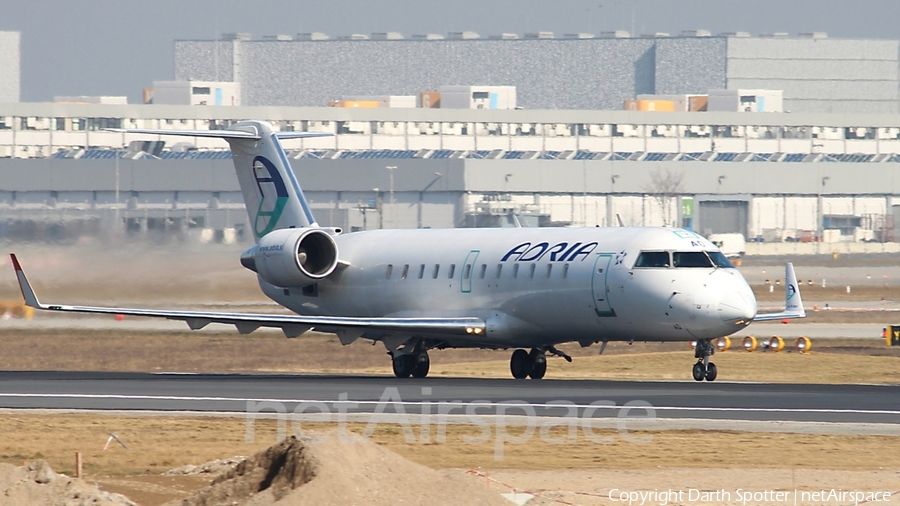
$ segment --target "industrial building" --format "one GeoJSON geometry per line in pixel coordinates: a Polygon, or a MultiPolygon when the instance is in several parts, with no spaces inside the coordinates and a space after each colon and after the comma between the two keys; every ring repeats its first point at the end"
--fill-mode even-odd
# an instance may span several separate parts
{"type": "Polygon", "coordinates": [[[595,37],[591,34],[556,35],[547,32],[481,37],[473,32],[405,38],[400,34],[361,35],[330,39],[323,34],[278,35],[252,41],[249,34],[229,34],[221,40],[184,40],[175,42],[175,80],[233,81],[241,85],[241,104],[252,106],[322,106],[339,97],[365,95],[415,95],[447,85],[475,85],[516,86],[518,105],[528,109],[621,109],[625,100],[644,94],[672,95],[705,93],[711,89],[751,89],[784,90],[784,111],[828,113],[898,113],[900,41],[832,39],[819,32],[790,37],[782,32],[753,37],[743,32],[715,35],[699,29],[673,37],[663,34],[635,37],[621,30],[595,37]]]}
{"type": "Polygon", "coordinates": [[[200,139],[163,151],[148,141],[184,142],[185,138],[104,132],[107,127],[219,129],[243,118],[267,119],[283,130],[330,131],[334,137],[285,141],[289,158],[321,223],[349,230],[400,227],[511,226],[515,214],[523,225],[615,225],[617,215],[628,225],[679,225],[704,233],[735,232],[766,241],[820,241],[846,244],[896,240],[894,216],[900,207],[900,119],[897,115],[691,112],[567,111],[428,109],[357,109],[65,104],[0,105],[0,182],[0,235],[12,238],[48,236],[48,226],[59,236],[159,233],[205,240],[240,240],[247,220],[226,144],[214,139],[200,139]]]}
{"type": "Polygon", "coordinates": [[[704,234],[736,232],[768,244],[863,245],[896,243],[895,219],[900,213],[900,120],[898,116],[900,41],[828,39],[822,32],[790,38],[785,35],[711,34],[698,30],[673,37],[663,34],[635,37],[623,32],[555,36],[549,32],[483,38],[471,32],[405,38],[396,32],[331,39],[319,33],[252,38],[236,33],[214,41],[176,41],[174,82],[154,81],[153,104],[129,106],[109,97],[65,103],[18,103],[18,33],[0,42],[15,45],[14,66],[0,59],[0,68],[15,67],[15,95],[0,107],[0,238],[31,239],[129,236],[225,242],[246,240],[247,218],[225,144],[219,140],[113,133],[108,128],[221,129],[243,119],[265,119],[282,131],[330,132],[334,136],[286,141],[284,146],[321,224],[347,229],[482,226],[610,226],[616,224],[682,226],[704,234]],[[670,112],[641,112],[672,98],[670,112]],[[619,110],[629,100],[634,111],[619,110]],[[690,105],[700,97],[704,107],[690,105]]]}
{"type": "Polygon", "coordinates": [[[20,46],[21,42],[21,36],[20,32],[8,31],[0,31],[0,103],[15,103],[20,101],[21,64],[20,66],[21,54],[20,46]]]}

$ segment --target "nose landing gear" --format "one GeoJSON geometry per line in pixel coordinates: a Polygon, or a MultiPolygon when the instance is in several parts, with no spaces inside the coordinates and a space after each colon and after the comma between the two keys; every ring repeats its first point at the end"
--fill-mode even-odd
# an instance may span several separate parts
{"type": "Polygon", "coordinates": [[[692,374],[695,381],[714,381],[717,377],[717,368],[715,364],[709,361],[709,357],[715,353],[715,347],[710,339],[698,340],[695,349],[695,357],[699,360],[693,365],[692,374]]]}

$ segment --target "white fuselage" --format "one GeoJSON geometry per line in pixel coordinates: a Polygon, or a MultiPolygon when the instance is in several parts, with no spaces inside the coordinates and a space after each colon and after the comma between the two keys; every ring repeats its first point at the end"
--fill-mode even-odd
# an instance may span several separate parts
{"type": "Polygon", "coordinates": [[[716,252],[718,248],[694,233],[668,228],[519,228],[515,229],[383,230],[345,234],[336,237],[340,260],[349,264],[313,287],[284,289],[259,280],[263,291],[272,299],[299,314],[368,317],[480,317],[488,323],[485,334],[442,340],[453,346],[479,346],[497,348],[538,346],[577,341],[586,345],[597,341],[687,341],[727,336],[747,326],[756,314],[756,299],[742,275],[734,268],[702,267],[634,267],[641,252],[716,252]]]}

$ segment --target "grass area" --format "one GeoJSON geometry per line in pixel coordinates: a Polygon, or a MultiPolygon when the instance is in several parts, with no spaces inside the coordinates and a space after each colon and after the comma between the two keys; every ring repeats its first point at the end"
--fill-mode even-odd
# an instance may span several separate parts
{"type": "MultiPolygon", "coordinates": [[[[806,355],[795,353],[747,353],[742,350],[733,350],[723,353],[718,353],[711,359],[718,367],[718,381],[742,381],[784,383],[808,383],[827,384],[868,383],[895,384],[900,383],[900,357],[883,357],[814,352],[806,355]]],[[[690,369],[694,361],[692,350],[680,352],[646,353],[629,356],[625,355],[582,357],[570,364],[551,358],[548,363],[546,379],[674,380],[681,381],[690,380],[690,369]]],[[[435,371],[436,375],[481,377],[509,377],[509,361],[498,360],[471,364],[458,364],[435,371]]]]}
{"type": "MultiPolygon", "coordinates": [[[[542,469],[599,468],[617,469],[682,468],[704,468],[710,466],[709,455],[715,455],[717,467],[783,468],[787,467],[856,470],[900,468],[900,453],[896,452],[897,438],[888,436],[830,435],[810,435],[779,433],[749,433],[728,431],[726,422],[721,431],[702,431],[703,452],[696,452],[700,432],[687,430],[632,432],[636,436],[647,438],[649,442],[639,444],[627,441],[612,430],[595,429],[597,437],[609,437],[610,443],[592,442],[579,430],[573,442],[550,444],[537,433],[525,444],[505,444],[503,461],[495,460],[496,438],[475,444],[463,438],[482,435],[482,427],[451,424],[446,430],[446,443],[436,443],[436,428],[432,426],[431,443],[406,442],[401,428],[397,424],[380,423],[371,439],[411,460],[433,468],[542,469]]],[[[171,468],[239,455],[250,455],[276,443],[276,421],[256,420],[254,443],[245,442],[246,421],[234,418],[126,417],[113,415],[59,414],[46,415],[0,414],[0,430],[5,435],[0,444],[0,461],[17,465],[40,458],[46,459],[56,471],[70,474],[74,472],[74,451],[82,452],[87,477],[159,474],[171,468]],[[116,445],[103,449],[109,432],[114,432],[130,446],[128,450],[116,445]]],[[[333,424],[303,424],[303,431],[332,434],[333,424]]],[[[366,424],[352,423],[346,425],[351,432],[362,433],[366,424]]],[[[550,430],[551,437],[565,437],[564,427],[550,430]]],[[[517,436],[522,429],[509,428],[510,435],[517,436]]]]}
{"type": "MultiPolygon", "coordinates": [[[[219,372],[292,372],[391,375],[390,363],[383,346],[360,341],[349,346],[341,346],[336,337],[314,333],[298,339],[287,339],[279,334],[268,333],[243,336],[233,333],[220,334],[95,331],[26,331],[0,330],[0,370],[45,370],[219,372]]],[[[897,384],[900,380],[900,348],[889,348],[879,339],[866,340],[814,340],[812,353],[803,355],[787,350],[780,353],[765,352],[745,353],[735,339],[732,350],[712,357],[719,369],[719,380],[814,383],[874,383],[897,384]]],[[[688,380],[694,359],[688,343],[610,343],[603,355],[597,355],[597,347],[582,348],[576,344],[559,346],[574,357],[572,364],[550,356],[547,379],[562,378],[643,380],[688,380]]],[[[431,376],[509,378],[509,351],[475,350],[436,350],[431,352],[431,376]]],[[[770,335],[777,333],[777,328],[759,334],[770,335]]]]}

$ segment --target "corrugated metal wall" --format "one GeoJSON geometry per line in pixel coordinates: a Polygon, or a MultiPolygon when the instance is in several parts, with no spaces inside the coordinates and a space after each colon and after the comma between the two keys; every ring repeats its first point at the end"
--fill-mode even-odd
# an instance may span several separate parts
{"type": "Polygon", "coordinates": [[[656,40],[656,64],[655,89],[657,94],[706,94],[709,89],[724,88],[726,84],[726,38],[682,38],[662,39],[656,40]]]}
{"type": "Polygon", "coordinates": [[[784,91],[784,110],[794,112],[863,113],[896,113],[898,109],[898,66],[900,62],[900,42],[893,40],[788,39],[746,38],[729,38],[727,45],[727,89],[780,89],[784,91]]]}
{"type": "Polygon", "coordinates": [[[625,100],[641,93],[653,93],[654,61],[652,57],[653,39],[618,39],[550,40],[329,41],[270,42],[266,41],[219,42],[205,41],[177,41],[175,47],[175,80],[214,79],[218,60],[219,77],[229,77],[223,69],[230,63],[232,43],[241,46],[242,104],[247,105],[325,106],[329,100],[348,95],[416,95],[422,91],[436,90],[442,85],[516,85],[518,105],[531,109],[621,109],[625,100]]]}
{"type": "Polygon", "coordinates": [[[20,101],[20,32],[6,32],[0,31],[0,103],[16,103],[20,101]]]}
{"type": "Polygon", "coordinates": [[[785,109],[794,112],[898,112],[900,41],[888,40],[794,39],[702,37],[667,38],[502,40],[374,41],[177,41],[175,45],[175,79],[228,80],[238,76],[242,84],[242,100],[245,105],[293,106],[324,106],[329,100],[348,95],[413,95],[445,85],[512,85],[518,88],[518,104],[529,109],[621,109],[625,100],[644,93],[674,94],[704,93],[713,88],[784,89],[785,109]]]}

